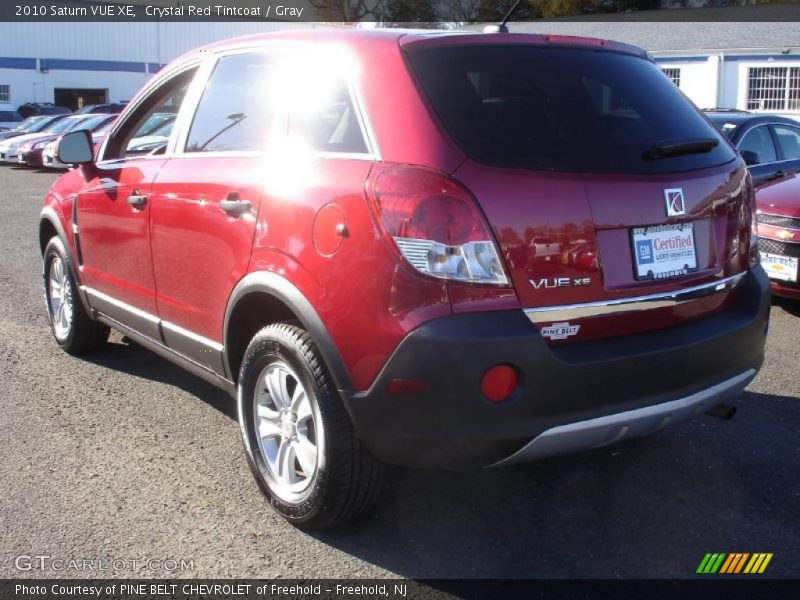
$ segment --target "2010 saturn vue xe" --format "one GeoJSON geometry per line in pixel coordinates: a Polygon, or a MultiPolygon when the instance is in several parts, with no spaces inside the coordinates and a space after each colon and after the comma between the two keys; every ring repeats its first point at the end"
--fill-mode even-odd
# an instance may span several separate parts
{"type": "Polygon", "coordinates": [[[125,109],[95,153],[86,132],[67,133],[59,143],[58,159],[76,167],[58,179],[46,199],[39,226],[47,302],[56,342],[73,355],[102,347],[111,327],[235,395],[245,448],[256,479],[275,508],[294,524],[320,528],[355,516],[374,504],[383,463],[446,468],[473,468],[507,464],[615,442],[711,409],[743,390],[762,364],[769,308],[768,281],[757,260],[753,187],[741,157],[638,48],[607,41],[534,35],[338,31],[258,36],[219,43],[181,57],[158,74],[125,109]],[[155,112],[176,114],[169,139],[146,155],[127,153],[128,143],[155,112]],[[580,246],[594,257],[578,265],[560,258],[580,246]],[[537,258],[543,238],[560,250],[537,258]]]}

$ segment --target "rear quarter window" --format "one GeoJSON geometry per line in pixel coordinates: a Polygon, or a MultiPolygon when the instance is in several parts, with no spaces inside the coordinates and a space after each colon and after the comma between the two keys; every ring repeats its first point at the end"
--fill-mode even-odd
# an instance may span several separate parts
{"type": "Polygon", "coordinates": [[[714,126],[710,125],[656,65],[639,57],[607,51],[516,44],[407,48],[409,64],[419,79],[422,90],[447,131],[466,154],[477,161],[497,166],[559,171],[641,173],[683,171],[725,164],[737,156],[714,126]],[[650,159],[644,155],[658,141],[701,138],[718,140],[717,146],[706,152],[650,159]]]}

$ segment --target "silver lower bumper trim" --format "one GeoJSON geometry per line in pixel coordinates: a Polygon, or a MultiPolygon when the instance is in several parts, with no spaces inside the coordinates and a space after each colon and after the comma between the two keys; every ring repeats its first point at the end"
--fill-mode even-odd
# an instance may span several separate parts
{"type": "Polygon", "coordinates": [[[646,435],[655,432],[665,426],[704,412],[717,405],[740,394],[756,375],[756,369],[750,369],[732,378],[689,396],[668,402],[560,426],[549,429],[539,435],[517,452],[491,466],[503,466],[532,460],[544,457],[600,447],[625,439],[646,435]]]}

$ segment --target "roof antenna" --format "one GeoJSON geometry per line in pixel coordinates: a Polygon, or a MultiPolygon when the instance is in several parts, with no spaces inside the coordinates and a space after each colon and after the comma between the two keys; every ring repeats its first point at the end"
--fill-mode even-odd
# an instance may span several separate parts
{"type": "Polygon", "coordinates": [[[484,33],[508,33],[509,30],[506,24],[509,19],[514,12],[517,8],[521,1],[522,0],[516,0],[514,3],[505,15],[499,24],[495,25],[494,24],[485,26],[483,30],[484,33]]]}

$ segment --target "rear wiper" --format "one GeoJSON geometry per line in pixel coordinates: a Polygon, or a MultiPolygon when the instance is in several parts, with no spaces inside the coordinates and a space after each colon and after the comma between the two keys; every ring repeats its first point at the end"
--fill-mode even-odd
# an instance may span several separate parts
{"type": "Polygon", "coordinates": [[[711,138],[697,138],[695,139],[668,139],[657,141],[648,149],[643,154],[644,160],[656,160],[664,158],[682,155],[708,152],[719,144],[718,140],[711,138]]]}

